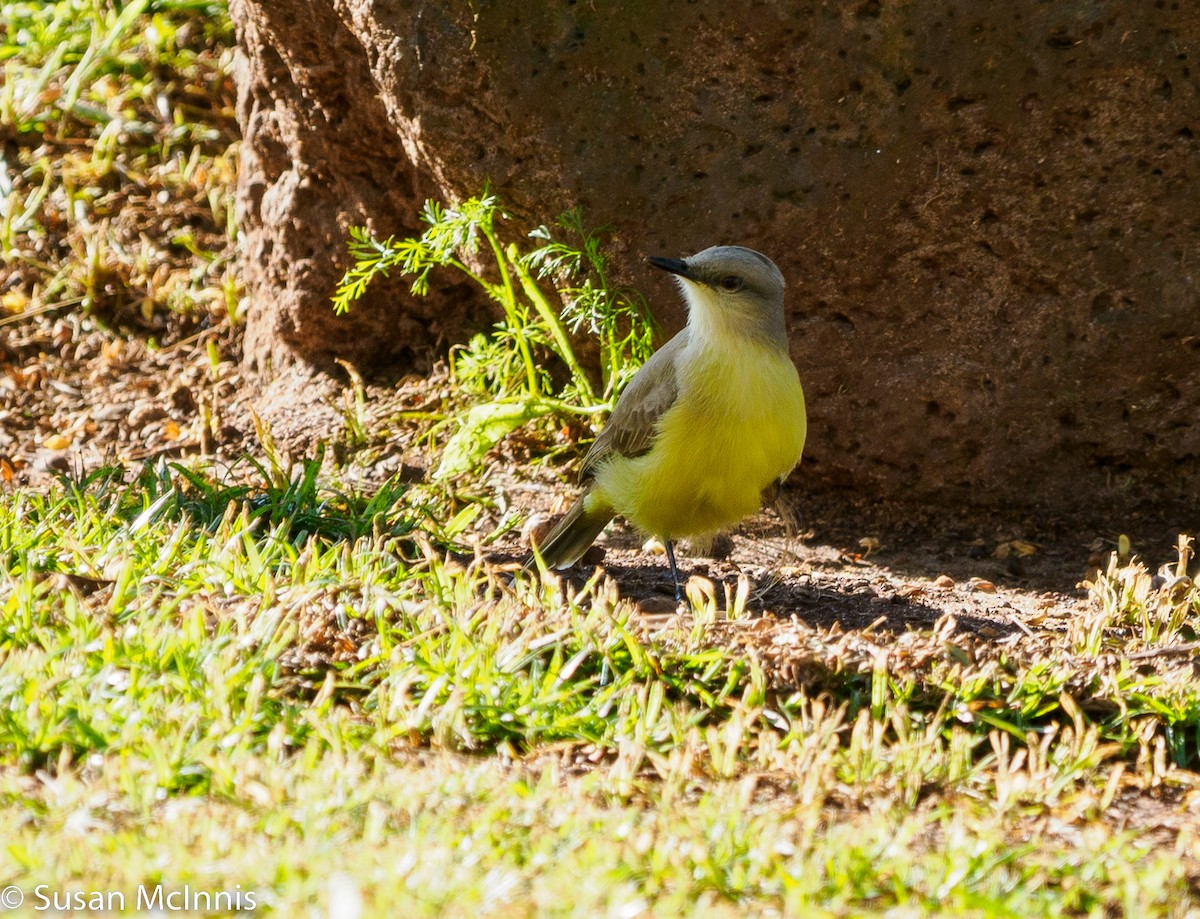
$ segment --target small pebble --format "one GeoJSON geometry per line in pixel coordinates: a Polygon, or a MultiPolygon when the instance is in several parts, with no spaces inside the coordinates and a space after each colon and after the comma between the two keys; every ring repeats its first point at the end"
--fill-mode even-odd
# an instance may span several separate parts
{"type": "Polygon", "coordinates": [[[679,605],[673,598],[661,595],[655,595],[637,601],[637,606],[638,612],[645,614],[651,614],[672,613],[677,611],[679,605]]]}

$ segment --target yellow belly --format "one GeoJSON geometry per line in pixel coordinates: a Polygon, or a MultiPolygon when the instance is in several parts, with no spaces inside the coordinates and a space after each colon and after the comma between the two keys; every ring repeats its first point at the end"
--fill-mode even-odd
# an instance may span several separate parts
{"type": "Polygon", "coordinates": [[[593,494],[642,530],[667,539],[695,536],[729,528],[759,508],[762,491],[793,469],[800,459],[806,432],[804,397],[798,376],[786,352],[743,344],[740,348],[690,358],[679,378],[680,390],[676,403],[660,418],[651,451],[637,458],[614,456],[597,467],[593,494]]]}

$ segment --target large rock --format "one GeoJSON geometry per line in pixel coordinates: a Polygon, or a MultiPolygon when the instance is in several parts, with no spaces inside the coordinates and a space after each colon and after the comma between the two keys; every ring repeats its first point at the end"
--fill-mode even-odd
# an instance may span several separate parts
{"type": "Polygon", "coordinates": [[[465,0],[232,0],[242,46],[238,74],[246,156],[241,190],[250,294],[248,356],[257,366],[347,357],[362,365],[422,366],[421,358],[481,322],[486,305],[465,288],[416,302],[395,282],[346,319],[333,319],[328,298],[345,265],[345,227],[366,221],[382,233],[412,231],[423,198],[470,196],[488,180],[526,227],[580,204],[589,224],[612,224],[624,277],[645,289],[669,332],[684,321],[670,285],[640,261],[646,253],[682,255],[715,243],[745,243],[774,257],[788,279],[793,351],[809,395],[811,428],[805,479],[939,502],[1012,503],[1076,510],[1098,500],[1179,501],[1200,492],[1200,303],[1195,276],[1200,267],[1200,19],[1190,3],[902,2],[724,2],[468,4],[465,0]]]}

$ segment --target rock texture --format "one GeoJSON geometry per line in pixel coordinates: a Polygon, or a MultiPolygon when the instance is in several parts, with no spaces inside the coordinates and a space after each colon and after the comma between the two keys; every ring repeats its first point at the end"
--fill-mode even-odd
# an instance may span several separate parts
{"type": "Polygon", "coordinates": [[[788,278],[794,353],[810,399],[810,438],[804,480],[941,503],[1015,504],[1076,511],[1099,498],[1119,504],[1186,502],[1200,494],[1200,89],[1200,14],[1185,0],[973,3],[866,0],[860,3],[724,2],[468,4],[465,0],[232,0],[241,40],[239,108],[246,138],[242,191],[246,277],[252,299],[247,354],[258,368],[346,357],[365,367],[421,368],[423,356],[485,321],[486,306],[469,290],[446,290],[426,302],[408,298],[401,283],[378,291],[348,319],[333,318],[327,300],[344,267],[346,226],[367,221],[383,234],[413,230],[423,198],[469,196],[489,180],[525,226],[580,204],[590,224],[612,224],[625,277],[647,292],[668,332],[684,320],[669,283],[642,264],[644,254],[685,254],[716,242],[747,244],[772,255],[788,278]]]}

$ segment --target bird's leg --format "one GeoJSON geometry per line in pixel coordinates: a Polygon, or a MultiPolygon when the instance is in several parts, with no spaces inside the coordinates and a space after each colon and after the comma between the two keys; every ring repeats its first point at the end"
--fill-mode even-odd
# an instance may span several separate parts
{"type": "Polygon", "coordinates": [[[673,579],[675,592],[675,599],[677,603],[682,602],[683,596],[677,567],[673,549],[673,543],[669,538],[665,542],[668,560],[673,579]]]}

